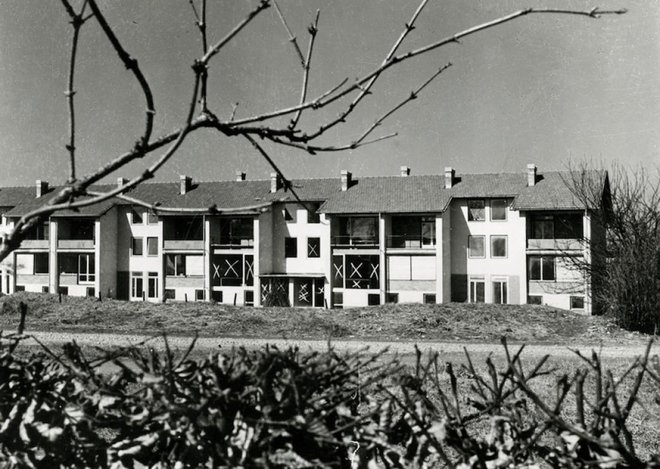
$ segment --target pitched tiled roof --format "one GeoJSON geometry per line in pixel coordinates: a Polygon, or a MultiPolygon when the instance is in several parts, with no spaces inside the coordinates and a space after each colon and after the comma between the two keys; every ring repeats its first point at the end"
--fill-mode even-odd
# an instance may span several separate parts
{"type": "MultiPolygon", "coordinates": [[[[494,197],[514,197],[513,209],[522,210],[582,209],[583,205],[576,199],[566,183],[570,178],[570,172],[553,172],[539,173],[536,184],[531,187],[527,187],[527,173],[477,174],[458,174],[451,189],[445,189],[445,175],[370,177],[355,178],[347,191],[341,191],[340,178],[298,179],[291,181],[295,192],[304,201],[324,202],[319,211],[327,213],[417,213],[440,212],[445,211],[453,198],[494,197]]],[[[266,203],[296,200],[291,191],[280,189],[274,193],[270,193],[270,180],[195,182],[184,196],[179,193],[180,183],[163,182],[141,184],[126,195],[148,203],[155,203],[165,207],[196,208],[203,210],[212,207],[232,209],[266,203]]],[[[9,187],[0,189],[0,207],[14,207],[4,215],[12,217],[21,216],[46,203],[59,189],[54,188],[37,200],[34,187],[9,187]]],[[[131,203],[116,198],[95,206],[85,207],[77,211],[62,211],[53,216],[98,216],[114,205],[131,203]]],[[[95,189],[105,191],[112,189],[115,185],[98,185],[95,189]]],[[[606,178],[606,173],[594,173],[595,177],[606,178]]]]}

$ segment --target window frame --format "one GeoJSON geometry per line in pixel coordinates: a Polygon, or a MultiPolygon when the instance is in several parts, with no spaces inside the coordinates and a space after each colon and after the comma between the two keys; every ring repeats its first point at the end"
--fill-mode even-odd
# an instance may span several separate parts
{"type": "Polygon", "coordinates": [[[528,295],[527,300],[527,304],[532,305],[543,305],[543,296],[541,295],[528,295]]]}
{"type": "Polygon", "coordinates": [[[468,241],[467,246],[468,258],[473,259],[482,259],[486,258],[486,235],[468,235],[468,241]],[[472,248],[473,247],[472,240],[478,238],[482,240],[483,254],[481,255],[472,255],[472,248]]]}
{"type": "Polygon", "coordinates": [[[493,304],[509,304],[509,282],[508,278],[504,277],[494,277],[491,279],[492,295],[492,300],[493,304]],[[500,301],[496,301],[496,284],[500,286],[500,301]]]}
{"type": "Polygon", "coordinates": [[[144,256],[144,244],[143,237],[131,237],[131,256],[144,256]],[[136,246],[139,246],[139,253],[136,253],[136,246]]]}
{"type": "Polygon", "coordinates": [[[486,281],[484,277],[478,276],[480,277],[474,276],[476,277],[468,277],[468,298],[469,302],[474,304],[479,303],[486,303],[486,281]],[[477,290],[478,284],[482,286],[483,289],[482,293],[483,297],[483,301],[478,301],[478,292],[477,290]]]}
{"type": "Polygon", "coordinates": [[[314,259],[321,257],[321,241],[320,237],[307,237],[307,257],[314,259]],[[314,253],[312,253],[312,247],[317,251],[314,253]],[[312,245],[313,241],[315,244],[315,246],[312,245]]]}
{"type": "Polygon", "coordinates": [[[142,213],[138,212],[135,208],[131,208],[130,219],[130,223],[133,225],[140,225],[144,224],[144,216],[142,211],[142,213]],[[136,222],[136,218],[140,220],[136,222]]]}
{"type": "Polygon", "coordinates": [[[159,288],[159,279],[158,272],[146,272],[147,283],[146,296],[149,299],[154,299],[158,298],[159,288]],[[153,286],[153,295],[151,294],[152,290],[152,284],[153,286]]]}
{"type": "Polygon", "coordinates": [[[49,274],[50,270],[50,257],[48,252],[37,252],[33,254],[33,274],[38,275],[49,274]],[[44,267],[44,263],[38,263],[37,260],[38,257],[44,259],[45,257],[45,271],[39,271],[38,266],[44,267]]]}
{"type": "Polygon", "coordinates": [[[533,281],[556,282],[557,276],[556,270],[557,268],[557,256],[539,255],[532,256],[528,256],[528,279],[533,281]],[[544,263],[545,260],[552,260],[552,278],[546,278],[545,274],[546,270],[544,263]],[[539,278],[533,278],[532,260],[536,259],[540,260],[539,261],[539,278]]]}
{"type": "Polygon", "coordinates": [[[508,207],[508,203],[507,199],[500,198],[498,199],[490,199],[490,221],[499,222],[503,222],[507,221],[508,217],[507,211],[508,207]],[[494,218],[495,208],[495,204],[500,202],[504,205],[501,207],[503,210],[504,218],[494,218]]]}
{"type": "Polygon", "coordinates": [[[187,269],[186,254],[167,253],[165,257],[165,275],[169,277],[187,277],[187,269]],[[170,270],[169,263],[170,257],[172,260],[172,270],[170,270]],[[179,258],[182,262],[176,262],[179,258]],[[181,269],[178,268],[181,264],[181,269]]]}
{"type": "Polygon", "coordinates": [[[504,259],[508,258],[508,235],[490,235],[490,257],[497,259],[504,259]],[[494,244],[497,239],[504,239],[504,255],[495,255],[495,251],[494,244]]]}
{"type": "Polygon", "coordinates": [[[570,310],[585,310],[585,296],[581,295],[571,295],[569,298],[569,302],[570,310]],[[574,306],[574,300],[581,301],[582,305],[583,306],[574,306]]]}
{"type": "Polygon", "coordinates": [[[468,199],[466,204],[467,210],[467,220],[473,222],[482,222],[486,221],[486,203],[485,199],[468,199]],[[479,207],[470,207],[476,204],[481,204],[481,208],[483,211],[483,218],[474,218],[472,210],[474,208],[479,209],[479,207]]]}
{"type": "Polygon", "coordinates": [[[96,276],[95,275],[95,268],[96,264],[95,259],[95,254],[90,253],[77,254],[78,273],[77,271],[78,284],[90,284],[95,283],[96,276]],[[85,269],[85,273],[82,273],[83,259],[87,259],[84,263],[85,269]]]}
{"type": "Polygon", "coordinates": [[[158,243],[159,238],[157,237],[146,237],[146,243],[147,247],[146,252],[147,257],[157,257],[159,254],[159,241],[158,243]],[[153,253],[150,252],[150,247],[155,244],[156,251],[157,252],[153,253]]]}
{"type": "Polygon", "coordinates": [[[298,237],[292,237],[286,236],[284,242],[284,258],[298,258],[298,237]]]}

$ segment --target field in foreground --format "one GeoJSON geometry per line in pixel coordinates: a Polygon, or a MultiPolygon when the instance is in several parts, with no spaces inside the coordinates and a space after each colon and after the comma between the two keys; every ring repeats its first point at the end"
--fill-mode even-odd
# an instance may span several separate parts
{"type": "Polygon", "coordinates": [[[521,305],[496,305],[455,303],[438,305],[396,304],[351,309],[267,308],[238,307],[208,303],[174,303],[160,304],[127,302],[114,300],[98,301],[92,298],[65,297],[60,304],[56,295],[29,293],[24,292],[0,298],[0,330],[15,330],[19,323],[18,302],[28,304],[27,331],[98,332],[183,335],[188,336],[197,334],[207,337],[240,337],[320,339],[328,338],[366,340],[463,341],[496,342],[503,336],[514,342],[569,344],[578,342],[585,344],[596,344],[600,342],[643,343],[650,337],[621,330],[606,318],[582,316],[571,312],[543,306],[521,305]]]}

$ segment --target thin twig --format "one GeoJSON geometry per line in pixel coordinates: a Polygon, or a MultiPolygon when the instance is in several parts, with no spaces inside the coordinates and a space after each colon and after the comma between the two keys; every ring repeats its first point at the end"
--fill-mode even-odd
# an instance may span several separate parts
{"type": "MultiPolygon", "coordinates": [[[[283,25],[286,30],[289,37],[289,41],[291,42],[297,54],[303,68],[305,67],[306,63],[305,59],[296,39],[288,25],[276,1],[272,0],[273,5],[283,25]]],[[[318,12],[317,17],[318,19],[318,12]]]]}
{"type": "MultiPolygon", "coordinates": [[[[307,55],[303,63],[303,80],[301,92],[300,103],[301,104],[305,102],[307,95],[309,78],[309,74],[311,69],[311,60],[313,52],[315,40],[318,32],[318,25],[320,10],[317,11],[314,23],[309,28],[310,38],[308,48],[307,55]]],[[[297,125],[303,111],[301,108],[294,116],[289,125],[289,129],[294,129],[297,125]]]]}

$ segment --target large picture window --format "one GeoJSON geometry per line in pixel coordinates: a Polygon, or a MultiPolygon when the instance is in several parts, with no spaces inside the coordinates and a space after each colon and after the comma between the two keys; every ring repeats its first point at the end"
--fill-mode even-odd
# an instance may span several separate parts
{"type": "Polygon", "coordinates": [[[529,256],[528,261],[528,275],[530,280],[539,280],[554,281],[556,277],[555,271],[556,257],[552,256],[529,256]]]}

